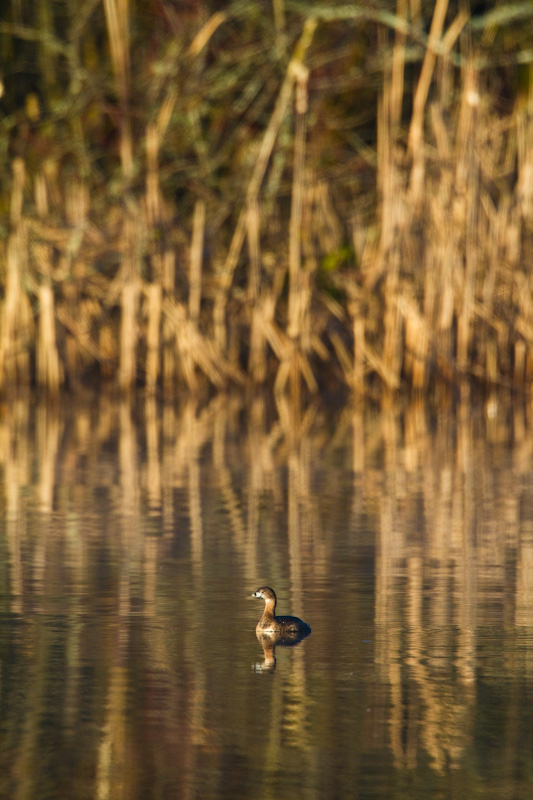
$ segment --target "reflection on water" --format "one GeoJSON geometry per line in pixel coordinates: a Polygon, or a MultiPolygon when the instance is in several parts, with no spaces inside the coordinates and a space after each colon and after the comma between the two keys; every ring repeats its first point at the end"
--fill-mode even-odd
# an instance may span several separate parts
{"type": "Polygon", "coordinates": [[[264,655],[264,659],[262,663],[258,663],[254,666],[257,672],[273,672],[276,666],[276,659],[275,655],[276,647],[294,647],[310,635],[310,631],[302,633],[284,634],[267,634],[256,631],[257,638],[262,647],[264,655]]]}
{"type": "Polygon", "coordinates": [[[52,408],[12,399],[0,409],[0,577],[0,795],[12,798],[295,798],[392,797],[464,796],[529,797],[533,788],[533,434],[529,408],[496,396],[477,408],[466,405],[435,411],[422,405],[347,408],[335,416],[313,406],[297,417],[288,405],[272,409],[261,399],[218,398],[203,406],[159,407],[151,400],[138,410],[103,396],[92,406],[52,408]],[[257,608],[246,599],[255,586],[275,585],[280,607],[300,614],[313,628],[312,636],[292,647],[256,638],[257,608]]]}

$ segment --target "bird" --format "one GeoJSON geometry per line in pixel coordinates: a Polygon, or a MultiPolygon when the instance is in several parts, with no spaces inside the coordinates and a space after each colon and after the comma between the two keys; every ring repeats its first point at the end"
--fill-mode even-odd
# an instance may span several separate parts
{"type": "Polygon", "coordinates": [[[277,600],[275,592],[272,588],[266,586],[258,588],[250,597],[261,598],[265,600],[265,607],[261,618],[257,624],[256,629],[257,636],[263,635],[274,636],[278,638],[297,639],[303,638],[311,633],[311,629],[309,625],[297,617],[293,616],[276,616],[275,611],[277,600]]]}

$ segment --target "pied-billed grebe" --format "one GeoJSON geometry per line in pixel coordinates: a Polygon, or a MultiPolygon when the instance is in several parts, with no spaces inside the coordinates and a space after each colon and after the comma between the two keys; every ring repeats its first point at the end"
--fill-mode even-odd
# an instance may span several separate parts
{"type": "Polygon", "coordinates": [[[274,634],[280,636],[299,638],[306,636],[311,633],[311,628],[299,618],[292,616],[275,616],[276,601],[277,603],[275,592],[269,587],[262,587],[252,593],[251,597],[263,598],[265,602],[265,607],[261,618],[256,627],[256,633],[259,634],[269,635],[274,634]]]}

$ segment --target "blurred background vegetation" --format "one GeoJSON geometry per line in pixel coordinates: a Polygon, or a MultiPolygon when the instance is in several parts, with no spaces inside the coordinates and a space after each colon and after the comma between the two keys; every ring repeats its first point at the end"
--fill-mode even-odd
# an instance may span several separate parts
{"type": "Polygon", "coordinates": [[[344,385],[355,391],[428,387],[472,378],[481,383],[527,386],[533,374],[533,288],[529,266],[533,250],[533,4],[409,0],[353,4],[266,0],[233,3],[131,0],[6,0],[0,10],[0,388],[38,384],[51,393],[93,382],[111,382],[127,392],[141,383],[149,392],[273,383],[278,394],[288,387],[314,392],[344,385]]]}

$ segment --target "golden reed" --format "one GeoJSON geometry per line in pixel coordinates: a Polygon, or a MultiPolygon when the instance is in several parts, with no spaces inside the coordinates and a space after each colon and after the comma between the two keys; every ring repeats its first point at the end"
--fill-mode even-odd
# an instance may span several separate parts
{"type": "MultiPolygon", "coordinates": [[[[18,155],[12,157],[10,195],[5,197],[7,237],[0,247],[0,388],[35,383],[52,394],[98,376],[128,393],[137,385],[171,394],[179,387],[258,385],[271,380],[278,394],[305,386],[310,393],[341,382],[360,394],[370,386],[424,390],[436,382],[456,383],[472,377],[484,384],[528,385],[533,372],[533,291],[528,267],[532,246],[533,190],[533,80],[529,66],[526,82],[510,102],[493,93],[490,77],[495,69],[481,49],[494,21],[486,15],[481,40],[464,4],[455,16],[447,0],[436,2],[430,21],[417,18],[417,5],[398,0],[395,15],[374,9],[326,8],[303,13],[301,31],[276,85],[268,75],[269,116],[263,107],[261,133],[253,136],[235,122],[235,140],[243,140],[223,165],[228,174],[214,192],[214,161],[202,133],[202,102],[209,102],[209,47],[232,21],[229,12],[193,20],[178,49],[168,51],[168,76],[154,72],[146,93],[155,98],[147,110],[132,109],[131,9],[127,0],[105,0],[103,6],[116,99],[115,130],[122,191],[104,190],[83,161],[68,169],[56,155],[37,161],[18,155]],[[357,162],[374,171],[374,186],[363,191],[358,171],[321,169],[332,143],[317,123],[317,109],[327,108],[328,97],[312,87],[320,46],[314,43],[340,21],[375,37],[378,55],[373,67],[375,147],[356,138],[357,162]],[[179,200],[165,192],[177,131],[188,130],[203,174],[186,184],[191,198],[185,218],[179,200]],[[181,70],[195,83],[190,95],[175,76],[181,70]],[[351,202],[339,202],[336,182],[351,202]]],[[[275,3],[275,33],[271,42],[278,66],[288,43],[284,2],[275,3]]],[[[84,116],[71,120],[85,143],[91,139],[84,116]]],[[[245,107],[242,93],[227,114],[245,107]]],[[[233,80],[230,70],[220,72],[220,82],[233,80]]],[[[361,93],[371,85],[361,72],[361,93]]],[[[1,28],[16,39],[16,26],[1,28]]]]}

